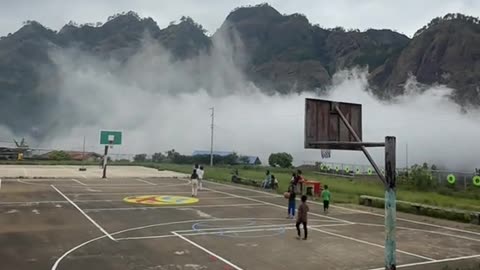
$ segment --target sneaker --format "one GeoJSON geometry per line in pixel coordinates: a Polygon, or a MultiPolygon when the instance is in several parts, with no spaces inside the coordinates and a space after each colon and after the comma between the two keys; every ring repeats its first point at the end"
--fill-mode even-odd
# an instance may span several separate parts
{"type": "Polygon", "coordinates": [[[299,236],[296,237],[298,238],[296,239],[301,240],[301,237],[299,236]]]}
{"type": "Polygon", "coordinates": [[[302,240],[307,240],[307,238],[303,238],[302,240]]]}

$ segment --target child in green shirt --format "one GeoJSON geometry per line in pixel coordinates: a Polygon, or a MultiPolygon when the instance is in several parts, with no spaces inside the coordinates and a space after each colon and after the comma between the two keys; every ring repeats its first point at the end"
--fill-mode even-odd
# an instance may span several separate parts
{"type": "Polygon", "coordinates": [[[327,214],[328,212],[329,204],[331,196],[331,194],[328,188],[328,185],[326,185],[325,184],[324,189],[321,194],[321,196],[323,200],[324,213],[327,214]]]}

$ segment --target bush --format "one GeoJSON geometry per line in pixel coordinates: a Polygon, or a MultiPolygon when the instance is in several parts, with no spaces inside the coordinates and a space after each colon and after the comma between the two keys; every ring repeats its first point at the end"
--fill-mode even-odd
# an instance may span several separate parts
{"type": "Polygon", "coordinates": [[[146,161],[147,155],[148,154],[138,154],[134,156],[134,161],[137,162],[142,162],[146,161]]]}
{"type": "Polygon", "coordinates": [[[161,162],[166,159],[166,156],[159,152],[155,153],[152,156],[152,161],[155,162],[161,162]]]}
{"type": "Polygon", "coordinates": [[[71,158],[69,154],[63,151],[52,151],[52,152],[48,154],[48,158],[54,160],[70,160],[71,158]]]}
{"type": "Polygon", "coordinates": [[[430,190],[435,187],[435,183],[432,176],[431,172],[428,168],[428,166],[426,163],[422,166],[415,164],[411,169],[407,180],[409,184],[413,185],[416,189],[424,191],[426,190],[430,190]]]}

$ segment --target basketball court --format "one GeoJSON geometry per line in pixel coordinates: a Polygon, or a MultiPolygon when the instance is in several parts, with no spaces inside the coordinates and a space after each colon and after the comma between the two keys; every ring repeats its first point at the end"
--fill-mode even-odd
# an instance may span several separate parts
{"type": "MultiPolygon", "coordinates": [[[[198,200],[190,197],[191,189],[186,178],[151,177],[147,178],[77,178],[68,179],[3,179],[0,191],[0,259],[3,269],[25,270],[30,269],[68,270],[85,269],[254,269],[384,269],[384,218],[382,214],[365,208],[357,209],[346,206],[333,205],[328,216],[324,216],[322,205],[314,201],[310,205],[308,240],[297,240],[293,220],[286,218],[287,201],[279,195],[235,185],[205,182],[205,189],[199,192],[198,200]]],[[[399,214],[397,221],[397,268],[410,269],[443,269],[447,267],[465,267],[457,269],[477,269],[480,264],[480,230],[476,227],[455,223],[399,214]]]]}

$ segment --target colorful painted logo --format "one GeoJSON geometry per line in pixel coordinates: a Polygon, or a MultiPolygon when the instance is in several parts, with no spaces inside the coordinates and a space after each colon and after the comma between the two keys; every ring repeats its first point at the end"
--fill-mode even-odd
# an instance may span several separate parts
{"type": "Polygon", "coordinates": [[[155,195],[143,195],[139,196],[132,196],[124,198],[124,201],[130,203],[142,204],[149,205],[177,205],[190,204],[197,203],[199,200],[196,198],[179,196],[161,195],[163,196],[155,195]]]}

